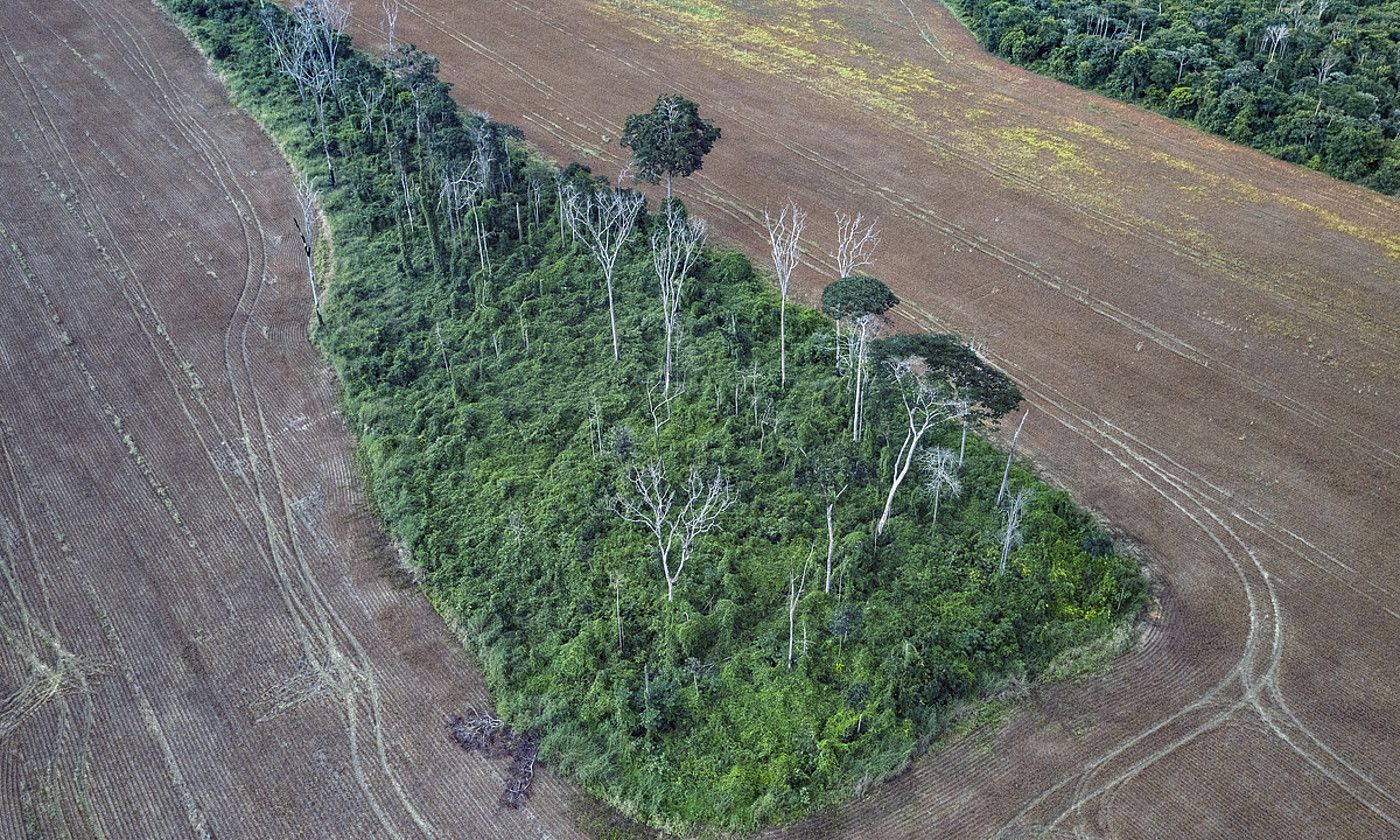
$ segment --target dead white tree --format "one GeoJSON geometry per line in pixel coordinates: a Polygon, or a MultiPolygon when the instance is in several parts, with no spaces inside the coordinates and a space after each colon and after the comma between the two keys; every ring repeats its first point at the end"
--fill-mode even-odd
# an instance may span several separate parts
{"type": "Polygon", "coordinates": [[[947,416],[948,402],[941,390],[916,370],[916,360],[903,359],[890,361],[891,373],[899,392],[906,415],[907,425],[906,436],[896,458],[891,485],[884,508],[876,528],[877,537],[881,534],[888,520],[896,493],[906,476],[918,451],[918,447],[926,433],[947,416]]]}
{"type": "Polygon", "coordinates": [[[826,561],[824,592],[829,593],[831,584],[834,549],[834,528],[833,515],[835,504],[848,488],[848,484],[843,486],[828,496],[828,503],[826,507],[826,524],[828,536],[828,545],[826,561]]]}
{"type": "Polygon", "coordinates": [[[301,218],[293,220],[298,229],[302,241],[313,305],[318,323],[324,324],[320,303],[319,289],[316,280],[314,253],[314,246],[317,240],[317,225],[318,215],[316,211],[317,195],[312,181],[304,173],[299,176],[296,185],[296,196],[301,218]]]}
{"type": "Polygon", "coordinates": [[[871,341],[885,323],[883,316],[877,313],[868,313],[857,317],[842,339],[847,345],[847,366],[854,395],[851,429],[853,441],[858,442],[862,437],[864,425],[865,399],[870,379],[870,351],[871,341]]]}
{"type": "Polygon", "coordinates": [[[1332,78],[1335,67],[1341,61],[1341,56],[1329,46],[1316,61],[1315,66],[1317,81],[1317,102],[1315,110],[1315,116],[1320,114],[1323,101],[1323,95],[1325,87],[1332,78]]]}
{"type": "Polygon", "coordinates": [[[1265,46],[1269,47],[1269,54],[1267,62],[1273,62],[1277,53],[1281,59],[1280,47],[1286,53],[1286,43],[1291,33],[1290,27],[1282,23],[1269,26],[1265,29],[1262,39],[1261,48],[1265,46]]]}
{"type": "Polygon", "coordinates": [[[489,114],[483,111],[475,110],[471,112],[479,118],[470,129],[473,161],[484,183],[491,194],[496,194],[494,178],[500,145],[491,123],[489,114]]]}
{"type": "Polygon", "coordinates": [[[972,402],[965,399],[956,399],[950,403],[950,416],[961,424],[961,432],[957,463],[958,468],[962,467],[964,460],[968,429],[972,411],[972,402]]]}
{"type": "Polygon", "coordinates": [[[920,461],[924,487],[935,495],[935,504],[932,517],[932,525],[935,529],[937,521],[942,492],[946,489],[949,495],[954,498],[961,493],[962,487],[955,455],[951,448],[936,447],[921,454],[920,461]]]}
{"type": "Polygon", "coordinates": [[[606,283],[614,360],[621,358],[614,304],[613,278],[620,253],[630,235],[644,203],[642,194],[630,191],[607,190],[588,194],[574,191],[567,196],[568,208],[564,215],[575,237],[582,240],[603,272],[606,283]]]}
{"type": "Polygon", "coordinates": [[[654,268],[660,288],[665,347],[662,373],[663,394],[669,393],[673,363],[673,347],[679,320],[679,312],[687,276],[702,248],[706,237],[706,226],[703,220],[687,216],[676,203],[668,203],[665,212],[665,224],[652,229],[650,240],[654,268]]]}
{"type": "Polygon", "coordinates": [[[764,210],[764,224],[768,234],[776,278],[780,288],[780,383],[785,385],[786,379],[785,356],[785,310],[792,273],[798,262],[800,238],[806,219],[806,212],[798,207],[790,198],[776,217],[764,210]]]}
{"type": "Polygon", "coordinates": [[[657,388],[654,382],[647,386],[646,392],[648,408],[653,421],[654,435],[654,445],[659,448],[659,429],[671,420],[670,405],[686,391],[683,384],[672,394],[657,394],[657,388]]]}
{"type": "Polygon", "coordinates": [[[1002,548],[999,565],[999,574],[1005,574],[1010,549],[1020,545],[1023,540],[1021,526],[1026,510],[1033,498],[1033,491],[1024,487],[1017,490],[1010,498],[1005,513],[1006,517],[1002,548]]]}
{"type": "Polygon", "coordinates": [[[662,462],[658,460],[630,470],[631,489],[636,495],[619,495],[615,501],[615,512],[623,520],[645,526],[656,542],[667,587],[667,601],[673,601],[674,587],[693,553],[699,538],[717,527],[719,516],[733,504],[732,489],[721,471],[717,469],[712,479],[706,480],[697,468],[690,469],[684,490],[686,499],[683,506],[676,508],[677,493],[668,480],[662,462]],[[675,550],[679,548],[679,559],[673,568],[671,561],[675,550]]]}
{"type": "Polygon", "coordinates": [[[368,138],[374,134],[374,118],[379,109],[387,89],[382,83],[379,87],[367,92],[364,86],[357,87],[356,93],[365,115],[363,126],[364,133],[368,138]]]}
{"type": "Polygon", "coordinates": [[[788,602],[787,608],[789,621],[789,635],[787,655],[787,668],[792,669],[794,657],[794,638],[795,614],[805,589],[805,582],[812,558],[812,552],[803,563],[800,581],[795,571],[790,571],[788,602]]]}
{"type": "Polygon", "coordinates": [[[295,25],[289,25],[277,15],[274,8],[265,4],[260,9],[260,19],[267,36],[267,41],[275,69],[292,80],[297,88],[310,129],[309,111],[306,110],[305,65],[308,60],[309,44],[295,25]]]}
{"type": "Polygon", "coordinates": [[[1000,506],[1008,488],[1009,472],[1016,449],[1018,440],[1026,419],[1029,415],[1029,409],[1027,409],[1019,422],[1016,430],[1013,436],[1007,458],[1003,476],[999,489],[995,504],[1000,506]]]}
{"type": "Polygon", "coordinates": [[[350,16],[350,5],[336,0],[306,0],[292,7],[289,22],[284,22],[266,5],[262,13],[262,19],[275,65],[279,72],[293,80],[306,113],[309,132],[313,105],[329,177],[334,185],[335,177],[329,149],[329,136],[326,114],[329,98],[338,96],[342,73],[339,63],[339,39],[350,16]]]}
{"type": "Polygon", "coordinates": [[[873,265],[873,252],[881,241],[877,225],[878,219],[866,223],[862,214],[858,212],[853,216],[838,209],[835,213],[838,234],[836,250],[830,254],[837,266],[837,279],[852,276],[858,268],[873,265]]]}
{"type": "Polygon", "coordinates": [[[339,0],[306,0],[293,8],[292,15],[308,33],[317,62],[325,67],[328,86],[333,94],[338,94],[342,74],[338,61],[339,54],[338,47],[340,38],[345,31],[351,15],[352,3],[339,0]]]}
{"type": "Polygon", "coordinates": [[[383,30],[385,38],[385,57],[391,55],[395,49],[395,41],[396,25],[400,10],[400,0],[381,0],[381,7],[383,14],[383,30]]]}
{"type": "Polygon", "coordinates": [[[487,235],[479,210],[479,204],[486,191],[486,180],[474,160],[455,174],[445,172],[440,176],[439,203],[445,209],[449,225],[449,233],[456,241],[461,238],[463,230],[463,213],[470,214],[480,267],[485,272],[490,272],[492,268],[487,239],[487,235]]]}

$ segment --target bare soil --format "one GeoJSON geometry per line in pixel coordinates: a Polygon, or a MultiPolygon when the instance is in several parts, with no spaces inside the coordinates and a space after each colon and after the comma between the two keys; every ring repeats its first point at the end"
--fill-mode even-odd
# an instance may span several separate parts
{"type": "Polygon", "coordinates": [[[306,339],[310,307],[293,219],[290,173],[271,142],[232,105],[198,53],[150,0],[4,0],[0,13],[0,396],[0,838],[558,838],[575,837],[576,790],[540,769],[524,809],[498,806],[510,762],[464,753],[446,736],[449,717],[490,700],[462,649],[417,591],[407,587],[363,498],[351,458],[352,440],[336,410],[331,374],[306,339]]]}
{"type": "MultiPolygon", "coordinates": [[[[1022,442],[1044,470],[1139,546],[1156,579],[1161,599],[1138,644],[1107,677],[1039,691],[1002,733],[949,746],[861,799],[774,837],[1400,837],[1400,672],[1394,666],[1400,627],[1396,588],[1400,452],[1400,202],[1291,166],[1163,119],[1029,74],[987,56],[943,8],[928,0],[866,0],[857,3],[676,0],[405,0],[398,35],[438,55],[460,101],[518,125],[546,152],[614,176],[626,163],[615,140],[625,114],[646,109],[661,91],[688,94],[723,127],[724,138],[699,174],[677,188],[727,238],[756,257],[764,253],[756,216],[791,196],[812,213],[810,246],[799,279],[809,300],[830,277],[825,252],[837,206],[879,215],[886,238],[875,271],[902,296],[904,326],[968,334],[1027,391],[1031,413],[1022,442]]],[[[361,43],[379,39],[378,7],[358,7],[361,43]]]]}

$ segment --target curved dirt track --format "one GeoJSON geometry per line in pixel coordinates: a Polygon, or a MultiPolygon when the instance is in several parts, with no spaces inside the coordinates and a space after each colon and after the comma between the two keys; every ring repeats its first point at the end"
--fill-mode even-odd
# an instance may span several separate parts
{"type": "Polygon", "coordinates": [[[0,7],[0,116],[6,148],[0,159],[0,289],[0,838],[573,837],[574,789],[542,773],[525,811],[497,808],[506,763],[464,754],[446,740],[443,717],[487,698],[457,641],[391,563],[392,553],[363,502],[329,373],[305,337],[309,305],[290,199],[290,175],[272,143],[232,106],[200,56],[150,0],[6,0],[0,7]]]}
{"type": "MultiPolygon", "coordinates": [[[[945,10],[926,0],[869,0],[863,3],[555,0],[405,0],[397,36],[438,55],[460,101],[520,126],[548,153],[615,175],[624,163],[615,141],[623,116],[671,89],[687,94],[723,127],[724,138],[700,174],[677,187],[724,235],[755,256],[764,253],[755,214],[791,195],[812,212],[812,243],[832,235],[833,206],[880,215],[885,239],[876,270],[903,298],[906,323],[968,333],[1024,387],[1032,410],[1023,441],[1043,469],[1139,544],[1161,587],[1161,604],[1141,643],[1108,678],[1044,691],[999,735],[970,739],[924,761],[865,799],[774,836],[967,837],[1400,837],[1400,677],[1394,665],[1400,621],[1395,579],[1400,497],[1400,202],[1281,163],[1159,118],[1019,71],[985,55],[945,10]]],[[[802,282],[813,297],[829,267],[822,244],[812,244],[802,282]]],[[[361,43],[378,39],[378,7],[360,9],[361,43]]]]}

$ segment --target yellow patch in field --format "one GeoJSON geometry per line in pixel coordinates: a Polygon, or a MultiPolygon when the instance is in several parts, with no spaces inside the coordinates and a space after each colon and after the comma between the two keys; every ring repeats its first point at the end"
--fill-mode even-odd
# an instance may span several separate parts
{"type": "Polygon", "coordinates": [[[997,147],[1001,157],[1024,163],[1045,163],[1048,156],[1053,169],[1074,169],[1082,172],[1097,173],[1096,169],[1083,160],[1081,147],[1067,139],[1030,126],[1022,126],[1013,128],[999,129],[990,133],[1003,142],[997,147]]]}
{"type": "Polygon", "coordinates": [[[1124,152],[1130,148],[1129,144],[1114,137],[1105,132],[1102,128],[1076,120],[1065,120],[1061,125],[1062,130],[1097,142],[1110,148],[1124,152]]]}
{"type": "Polygon", "coordinates": [[[1287,195],[1279,195],[1278,198],[1284,203],[1296,209],[1312,214],[1320,220],[1326,228],[1353,238],[1380,246],[1386,251],[1387,258],[1400,263],[1400,237],[1371,227],[1351,223],[1332,212],[1287,195]]]}

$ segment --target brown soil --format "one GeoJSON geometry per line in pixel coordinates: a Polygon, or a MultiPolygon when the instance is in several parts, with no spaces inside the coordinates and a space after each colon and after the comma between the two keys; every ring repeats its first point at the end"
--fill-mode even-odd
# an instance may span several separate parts
{"type": "Polygon", "coordinates": [[[0,641],[0,838],[574,837],[575,789],[541,770],[522,811],[497,806],[509,761],[465,754],[447,738],[446,719],[489,698],[460,646],[417,592],[404,586],[360,490],[329,372],[306,339],[309,302],[292,215],[289,172],[269,140],[231,104],[199,54],[150,0],[7,0],[0,4],[0,196],[0,641]]]}
{"type": "MultiPolygon", "coordinates": [[[[988,57],[942,8],[926,0],[744,2],[740,0],[497,0],[405,0],[398,35],[438,55],[462,102],[519,125],[548,153],[615,175],[625,162],[615,141],[623,117],[668,90],[690,95],[724,128],[724,139],[699,174],[678,188],[724,235],[754,256],[764,253],[755,214],[792,196],[812,213],[803,295],[811,299],[827,279],[833,207],[880,215],[885,239],[876,270],[903,297],[906,326],[962,331],[1020,382],[1032,408],[1023,441],[1043,469],[1140,546],[1161,590],[1160,612],[1111,676],[1041,691],[1001,734],[951,745],[863,799],[775,836],[1355,837],[1400,836],[1400,674],[1394,666],[1400,615],[1395,596],[1400,395],[1400,202],[1253,153],[1152,115],[1036,77],[988,57]]],[[[363,5],[363,40],[378,40],[378,6],[363,5]]]]}

